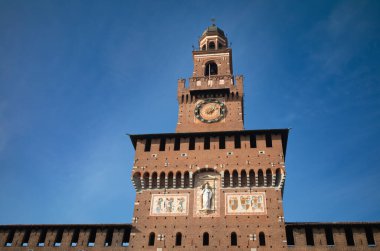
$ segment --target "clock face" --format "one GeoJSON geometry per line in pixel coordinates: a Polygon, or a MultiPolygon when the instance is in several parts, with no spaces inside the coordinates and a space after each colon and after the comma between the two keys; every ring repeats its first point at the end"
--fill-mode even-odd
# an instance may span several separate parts
{"type": "Polygon", "coordinates": [[[205,123],[212,123],[220,121],[221,119],[225,117],[226,111],[226,107],[224,103],[218,100],[214,99],[207,99],[198,103],[195,108],[194,112],[197,119],[205,123]]]}

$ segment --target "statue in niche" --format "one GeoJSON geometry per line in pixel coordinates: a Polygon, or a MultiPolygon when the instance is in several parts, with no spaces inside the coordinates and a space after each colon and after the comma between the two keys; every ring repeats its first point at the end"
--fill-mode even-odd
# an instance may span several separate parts
{"type": "Polygon", "coordinates": [[[213,195],[212,190],[208,182],[203,186],[202,193],[202,210],[211,210],[211,206],[212,196],[213,195]]]}

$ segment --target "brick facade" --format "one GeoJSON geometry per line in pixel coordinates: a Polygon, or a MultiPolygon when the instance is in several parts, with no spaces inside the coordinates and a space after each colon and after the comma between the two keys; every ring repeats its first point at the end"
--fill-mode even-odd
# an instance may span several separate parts
{"type": "Polygon", "coordinates": [[[187,84],[185,79],[179,79],[177,97],[179,108],[176,133],[130,135],[131,141],[135,149],[135,154],[131,177],[136,193],[132,224],[50,225],[0,225],[0,250],[14,251],[19,250],[91,250],[95,251],[112,250],[250,250],[379,250],[380,236],[380,222],[368,223],[353,222],[339,223],[285,223],[284,218],[282,197],[286,175],[285,160],[289,129],[244,130],[243,91],[243,76],[233,76],[232,51],[222,30],[214,25],[204,31],[199,41],[199,50],[193,51],[194,71],[187,84]]]}

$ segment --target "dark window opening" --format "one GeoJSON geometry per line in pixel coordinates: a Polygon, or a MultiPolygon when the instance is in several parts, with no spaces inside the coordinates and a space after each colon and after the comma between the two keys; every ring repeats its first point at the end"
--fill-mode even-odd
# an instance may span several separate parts
{"type": "Polygon", "coordinates": [[[163,172],[161,172],[160,177],[160,181],[159,182],[160,188],[165,188],[165,173],[163,172]]]}
{"type": "Polygon", "coordinates": [[[128,246],[129,246],[130,234],[130,229],[128,228],[127,227],[124,231],[122,242],[121,246],[125,247],[128,246]]]}
{"type": "Polygon", "coordinates": [[[229,171],[225,171],[224,174],[224,187],[229,187],[230,185],[230,175],[229,171]]]}
{"type": "Polygon", "coordinates": [[[366,235],[367,243],[369,246],[375,246],[375,242],[372,228],[370,227],[366,227],[365,230],[366,235]]]}
{"type": "Polygon", "coordinates": [[[4,245],[6,247],[11,247],[12,245],[12,243],[14,238],[15,230],[11,230],[8,234],[6,241],[4,245]]]}
{"type": "Polygon", "coordinates": [[[272,147],[272,139],[271,134],[266,134],[265,137],[266,143],[266,147],[272,147]]]}
{"type": "Polygon", "coordinates": [[[287,245],[290,245],[291,246],[295,244],[294,239],[293,229],[291,227],[287,226],[285,227],[286,229],[286,235],[287,241],[287,245]]]}
{"type": "Polygon", "coordinates": [[[139,173],[135,173],[133,176],[134,185],[136,186],[136,189],[140,190],[141,188],[141,174],[139,173]]]}
{"type": "Polygon", "coordinates": [[[307,227],[305,228],[306,236],[306,244],[309,246],[314,246],[314,241],[313,232],[311,227],[307,227]]]}
{"type": "Polygon", "coordinates": [[[181,186],[181,174],[182,173],[178,172],[176,174],[176,188],[180,188],[181,186]]]}
{"type": "Polygon", "coordinates": [[[151,139],[146,139],[145,144],[144,152],[145,150],[145,152],[149,152],[151,149],[151,139]]]}
{"type": "Polygon", "coordinates": [[[276,169],[276,174],[275,185],[277,188],[280,184],[282,179],[282,174],[280,169],[278,169],[280,168],[276,169]]]}
{"type": "Polygon", "coordinates": [[[267,169],[266,174],[267,183],[267,187],[273,186],[272,185],[272,173],[270,169],[267,169]]]}
{"type": "Polygon", "coordinates": [[[237,246],[237,234],[234,232],[232,232],[231,235],[231,246],[237,246]]]}
{"type": "Polygon", "coordinates": [[[242,170],[241,173],[241,185],[242,187],[246,187],[247,185],[247,175],[245,170],[242,170]]]}
{"type": "Polygon", "coordinates": [[[260,232],[259,235],[259,245],[261,246],[265,246],[266,245],[265,240],[265,234],[262,232],[260,232]]]}
{"type": "Polygon", "coordinates": [[[189,172],[185,172],[184,175],[184,187],[187,188],[189,187],[190,183],[189,172]]]}
{"type": "Polygon", "coordinates": [[[241,148],[241,140],[240,135],[235,135],[234,138],[235,148],[241,148]]]}
{"type": "Polygon", "coordinates": [[[58,229],[56,235],[56,237],[54,242],[54,246],[57,247],[61,246],[62,239],[63,235],[63,229],[58,229]]]}
{"type": "Polygon", "coordinates": [[[189,142],[189,150],[195,150],[195,138],[194,137],[190,137],[189,142]]]}
{"type": "Polygon", "coordinates": [[[40,233],[40,235],[38,240],[37,247],[43,247],[45,246],[45,242],[47,231],[46,229],[42,229],[40,233]]]}
{"type": "Polygon", "coordinates": [[[211,49],[215,49],[215,43],[211,41],[209,44],[208,48],[211,49]]]}
{"type": "Polygon", "coordinates": [[[167,183],[168,188],[173,188],[173,175],[174,177],[173,172],[169,172],[168,177],[168,185],[167,183]]]}
{"type": "Polygon", "coordinates": [[[80,233],[79,229],[75,229],[71,240],[71,244],[69,244],[73,247],[77,246],[79,238],[79,231],[80,233]]]}
{"type": "Polygon", "coordinates": [[[214,62],[208,62],[207,64],[206,62],[205,69],[205,76],[217,75],[218,73],[218,68],[216,63],[214,62]]]}
{"type": "Polygon", "coordinates": [[[203,45],[202,50],[206,50],[206,45],[203,45]]]}
{"type": "Polygon", "coordinates": [[[151,232],[149,235],[149,239],[148,246],[154,246],[155,240],[155,233],[151,232]]]}
{"type": "Polygon", "coordinates": [[[345,234],[348,247],[349,246],[353,246],[355,245],[353,235],[352,229],[349,227],[345,227],[345,234]]]}
{"type": "Polygon", "coordinates": [[[233,187],[237,187],[238,185],[238,173],[235,169],[232,174],[233,181],[232,179],[233,183],[233,187]]]}
{"type": "Polygon", "coordinates": [[[256,135],[250,135],[250,148],[256,148],[257,147],[256,142],[256,135]]]}
{"type": "Polygon", "coordinates": [[[332,229],[331,227],[325,227],[325,232],[327,245],[331,245],[330,246],[334,245],[334,241],[332,229]]]}
{"type": "Polygon", "coordinates": [[[149,173],[147,172],[145,172],[143,176],[144,188],[147,188],[145,189],[149,188],[149,173]]]}
{"type": "Polygon", "coordinates": [[[205,136],[204,141],[204,148],[205,150],[209,150],[210,148],[210,137],[209,136],[205,136]]]}
{"type": "Polygon", "coordinates": [[[167,138],[161,138],[159,147],[159,151],[165,151],[166,139],[167,138]]]}
{"type": "Polygon", "coordinates": [[[250,187],[256,186],[255,185],[255,181],[256,183],[255,178],[255,174],[253,170],[250,170],[249,175],[249,179],[250,185],[249,183],[250,187]]]}
{"type": "Polygon", "coordinates": [[[258,172],[258,186],[260,187],[264,186],[264,178],[263,171],[260,169],[258,172]]]}
{"type": "Polygon", "coordinates": [[[145,145],[144,152],[149,152],[150,151],[150,147],[152,144],[152,140],[150,139],[146,139],[145,141],[145,145]]]}
{"type": "Polygon", "coordinates": [[[225,136],[223,135],[224,136],[219,136],[219,149],[225,149],[225,136]]]}
{"type": "Polygon", "coordinates": [[[97,229],[91,229],[87,245],[88,247],[92,247],[95,246],[96,230],[97,229]]]}
{"type": "Polygon", "coordinates": [[[208,246],[209,244],[209,235],[206,231],[203,235],[203,246],[208,246]]]}
{"type": "Polygon", "coordinates": [[[157,176],[158,176],[156,172],[155,171],[152,175],[152,188],[157,188],[157,176]]]}
{"type": "Polygon", "coordinates": [[[223,47],[224,46],[220,43],[218,43],[218,49],[222,49],[223,47]]]}
{"type": "Polygon", "coordinates": [[[180,149],[180,138],[178,137],[176,137],[174,143],[174,151],[179,151],[180,149]]]}
{"type": "Polygon", "coordinates": [[[111,228],[110,227],[107,231],[105,240],[104,245],[106,247],[107,247],[112,245],[113,231],[115,231],[111,228]]]}
{"type": "Polygon", "coordinates": [[[28,230],[25,231],[22,241],[21,246],[23,247],[27,247],[29,242],[31,232],[32,231],[28,229],[28,230]]]}
{"type": "Polygon", "coordinates": [[[179,231],[176,235],[175,245],[177,246],[181,246],[182,240],[182,235],[179,231]]]}

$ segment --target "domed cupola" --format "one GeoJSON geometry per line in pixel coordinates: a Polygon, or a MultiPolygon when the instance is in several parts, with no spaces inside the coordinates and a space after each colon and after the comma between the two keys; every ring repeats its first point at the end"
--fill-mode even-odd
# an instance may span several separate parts
{"type": "Polygon", "coordinates": [[[212,50],[217,50],[224,49],[228,47],[228,42],[227,38],[224,33],[224,31],[219,28],[214,24],[212,24],[212,25],[206,28],[199,40],[199,44],[200,48],[201,51],[212,50]]]}

